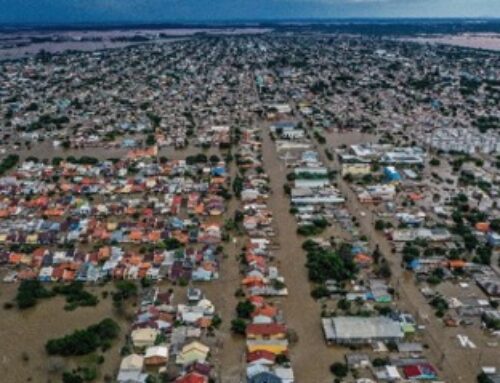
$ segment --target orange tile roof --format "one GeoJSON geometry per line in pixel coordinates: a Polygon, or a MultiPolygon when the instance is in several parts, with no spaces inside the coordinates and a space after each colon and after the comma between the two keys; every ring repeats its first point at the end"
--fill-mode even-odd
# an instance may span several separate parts
{"type": "Polygon", "coordinates": [[[161,232],[157,230],[149,233],[148,237],[149,241],[156,242],[160,240],[161,238],[161,232]]]}
{"type": "Polygon", "coordinates": [[[130,240],[138,241],[142,239],[143,233],[141,231],[137,230],[134,230],[130,232],[129,237],[130,240]]]}
{"type": "Polygon", "coordinates": [[[488,232],[490,228],[490,224],[487,222],[477,222],[475,225],[476,230],[483,232],[488,232]]]}

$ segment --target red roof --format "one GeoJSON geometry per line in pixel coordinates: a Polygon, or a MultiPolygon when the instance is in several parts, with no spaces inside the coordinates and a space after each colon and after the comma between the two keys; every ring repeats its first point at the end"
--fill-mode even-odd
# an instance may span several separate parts
{"type": "Polygon", "coordinates": [[[275,356],[276,355],[271,352],[264,350],[256,350],[258,351],[251,352],[247,354],[247,362],[250,363],[262,359],[266,359],[272,362],[276,361],[275,360],[275,356]]]}
{"type": "Polygon", "coordinates": [[[199,374],[195,372],[191,372],[179,378],[174,382],[179,383],[206,383],[208,382],[208,378],[206,376],[199,374]]]}
{"type": "Polygon", "coordinates": [[[248,298],[250,302],[252,302],[253,305],[259,307],[257,306],[262,306],[262,305],[264,302],[264,298],[260,296],[251,296],[248,298]]]}
{"type": "Polygon", "coordinates": [[[403,367],[403,369],[404,373],[407,378],[416,378],[422,376],[437,376],[437,373],[433,366],[428,363],[421,363],[417,364],[409,365],[403,367]]]}
{"type": "Polygon", "coordinates": [[[256,335],[272,335],[286,333],[286,326],[282,324],[273,323],[265,324],[252,324],[247,325],[246,330],[246,334],[247,336],[251,334],[256,335]]]}

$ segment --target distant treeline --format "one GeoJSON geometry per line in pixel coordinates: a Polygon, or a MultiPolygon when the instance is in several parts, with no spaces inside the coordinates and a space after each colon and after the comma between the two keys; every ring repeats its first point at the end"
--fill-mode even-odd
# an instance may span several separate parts
{"type": "Polygon", "coordinates": [[[326,23],[294,26],[281,26],[277,30],[304,32],[338,33],[370,35],[373,36],[408,36],[436,34],[486,33],[500,33],[500,20],[483,20],[479,21],[465,20],[432,20],[430,19],[406,21],[397,19],[384,22],[382,21],[349,22],[328,24],[326,23]]]}
{"type": "Polygon", "coordinates": [[[263,21],[259,20],[215,22],[165,23],[136,24],[130,23],[78,24],[36,25],[6,25],[0,28],[3,33],[15,33],[21,31],[75,31],[90,30],[94,31],[125,30],[137,30],[146,29],[150,30],[171,29],[220,29],[269,28],[279,31],[342,33],[373,35],[392,35],[407,36],[423,34],[445,34],[474,33],[500,33],[500,19],[434,19],[430,18],[414,19],[393,19],[304,19],[263,21]]]}

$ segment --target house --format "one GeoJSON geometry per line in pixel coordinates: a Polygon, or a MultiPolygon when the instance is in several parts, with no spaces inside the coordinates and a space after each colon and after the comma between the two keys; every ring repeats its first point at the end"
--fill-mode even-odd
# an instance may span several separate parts
{"type": "Polygon", "coordinates": [[[195,362],[199,362],[203,363],[206,359],[210,350],[210,348],[201,343],[197,341],[192,341],[194,342],[189,343],[184,346],[179,354],[176,359],[176,364],[182,365],[186,365],[195,362]]]}
{"type": "Polygon", "coordinates": [[[191,372],[187,374],[180,377],[175,380],[175,383],[208,383],[208,377],[202,374],[200,374],[196,372],[191,372]]]}
{"type": "Polygon", "coordinates": [[[270,367],[265,365],[256,364],[246,365],[246,372],[247,380],[249,380],[253,377],[264,372],[270,372],[270,367]]]}
{"type": "Polygon", "coordinates": [[[281,140],[282,139],[294,140],[303,138],[305,135],[305,134],[304,130],[300,129],[285,129],[287,130],[283,130],[280,136],[281,140]]]}
{"type": "Polygon", "coordinates": [[[294,373],[291,367],[278,366],[274,368],[273,367],[273,371],[276,376],[284,383],[293,383],[294,381],[294,373]]]}
{"type": "Polygon", "coordinates": [[[345,355],[346,362],[348,367],[354,369],[356,369],[368,367],[371,365],[368,355],[360,353],[351,353],[345,355]]]}
{"type": "Polygon", "coordinates": [[[281,324],[274,323],[266,324],[258,324],[252,323],[247,325],[246,330],[246,335],[247,339],[282,339],[286,338],[287,329],[285,325],[281,324]]]}
{"type": "Polygon", "coordinates": [[[492,297],[500,297],[500,277],[493,274],[491,276],[483,275],[475,278],[477,285],[488,295],[492,297]]]}
{"type": "Polygon", "coordinates": [[[144,364],[149,367],[152,366],[164,366],[168,362],[169,352],[168,347],[164,345],[157,346],[147,347],[144,358],[144,364]]]}
{"type": "Polygon", "coordinates": [[[390,365],[386,365],[380,369],[375,372],[376,378],[380,381],[397,382],[401,381],[401,376],[398,370],[395,366],[390,365]]]}
{"type": "Polygon", "coordinates": [[[250,353],[261,350],[270,352],[276,355],[287,353],[288,349],[288,341],[285,339],[274,339],[266,340],[256,339],[258,340],[247,339],[246,343],[247,347],[247,351],[250,353]]]}
{"type": "Polygon", "coordinates": [[[397,183],[401,181],[401,176],[399,172],[397,171],[395,167],[391,166],[386,166],[388,167],[384,167],[384,175],[387,182],[392,183],[397,183]]]}
{"type": "Polygon", "coordinates": [[[197,288],[188,288],[187,293],[187,295],[188,301],[192,302],[196,302],[200,301],[203,297],[203,294],[201,290],[197,288]]]}
{"type": "Polygon", "coordinates": [[[178,308],[178,316],[180,320],[186,324],[193,324],[195,323],[204,317],[204,310],[202,307],[194,306],[179,305],[178,308]]]}
{"type": "Polygon", "coordinates": [[[389,289],[385,281],[377,279],[373,279],[369,281],[369,285],[370,289],[369,298],[373,300],[378,303],[388,303],[392,301],[392,297],[390,293],[389,294],[389,289]]]}
{"type": "Polygon", "coordinates": [[[248,383],[282,383],[282,380],[274,374],[270,372],[261,372],[257,374],[248,379],[248,383]]]}
{"type": "Polygon", "coordinates": [[[132,342],[135,348],[140,348],[153,346],[157,338],[160,333],[159,331],[153,328],[140,328],[132,331],[131,336],[132,342]]]}
{"type": "Polygon", "coordinates": [[[148,374],[142,372],[144,361],[143,356],[136,354],[132,354],[123,358],[121,362],[119,372],[117,378],[117,383],[145,383],[147,378],[148,374]]]}
{"type": "Polygon", "coordinates": [[[493,247],[500,247],[500,234],[493,232],[492,232],[488,234],[487,239],[489,244],[493,247]]]}
{"type": "Polygon", "coordinates": [[[417,342],[398,342],[397,344],[398,352],[400,353],[409,355],[422,354],[424,350],[424,348],[422,344],[417,342]]]}
{"type": "Polygon", "coordinates": [[[270,365],[274,365],[276,356],[274,353],[262,350],[258,350],[253,352],[247,353],[247,364],[253,364],[270,365]]]}
{"type": "Polygon", "coordinates": [[[423,380],[432,380],[437,378],[437,373],[433,366],[428,363],[418,363],[414,364],[403,366],[403,372],[406,378],[414,380],[414,379],[423,380]]]}
{"type": "Polygon", "coordinates": [[[341,174],[343,177],[350,173],[353,176],[361,176],[372,173],[371,172],[371,167],[370,163],[342,163],[341,172],[341,174]]]}

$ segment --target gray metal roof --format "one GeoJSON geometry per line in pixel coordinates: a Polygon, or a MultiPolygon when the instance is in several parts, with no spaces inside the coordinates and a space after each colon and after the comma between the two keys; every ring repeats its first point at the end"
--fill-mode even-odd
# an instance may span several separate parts
{"type": "Polygon", "coordinates": [[[325,333],[326,339],[337,340],[362,339],[367,340],[381,338],[379,339],[390,338],[403,338],[403,334],[400,323],[386,317],[355,317],[345,316],[345,317],[323,318],[323,326],[325,333]]]}

